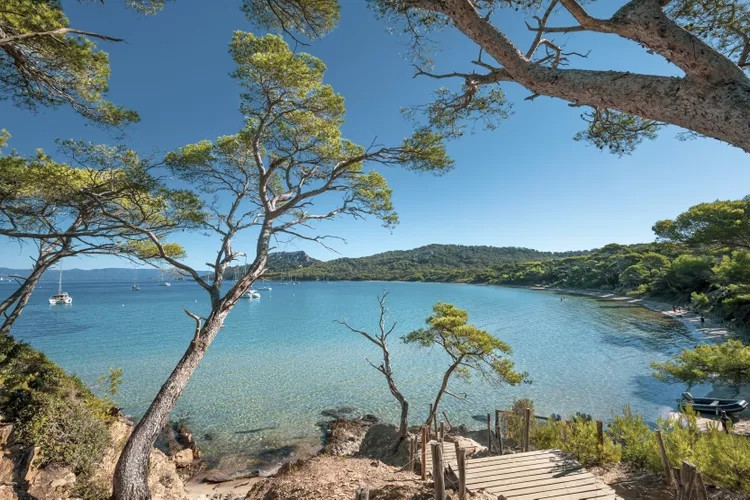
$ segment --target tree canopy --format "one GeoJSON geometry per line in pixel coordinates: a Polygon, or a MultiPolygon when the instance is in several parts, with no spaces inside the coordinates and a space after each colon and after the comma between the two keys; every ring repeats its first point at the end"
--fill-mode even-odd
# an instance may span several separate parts
{"type": "Polygon", "coordinates": [[[672,220],[662,220],[655,223],[653,229],[659,239],[684,243],[692,246],[717,247],[727,247],[731,249],[750,249],[750,196],[739,200],[717,201],[698,204],[690,208],[672,220]]]}
{"type": "Polygon", "coordinates": [[[456,83],[452,89],[441,87],[430,105],[426,106],[427,117],[433,126],[454,128],[455,120],[477,115],[492,120],[505,115],[505,97],[497,85],[507,82],[519,83],[531,92],[529,99],[545,96],[560,98],[574,105],[587,108],[582,115],[588,126],[577,137],[619,154],[628,153],[643,139],[653,137],[663,124],[675,124],[701,135],[711,136],[750,152],[750,80],[745,73],[750,67],[750,7],[745,1],[731,0],[708,2],[697,0],[633,0],[613,2],[615,9],[609,17],[599,18],[587,11],[590,4],[573,0],[372,0],[371,5],[390,23],[399,23],[411,38],[417,74],[456,83]],[[575,60],[598,48],[577,42],[577,33],[593,33],[624,38],[642,46],[645,52],[661,55],[683,76],[647,74],[625,71],[584,69],[573,65],[575,60]],[[431,33],[447,26],[455,28],[476,45],[477,57],[469,61],[474,69],[456,68],[433,69],[431,33]],[[526,11],[530,42],[513,41],[505,27],[516,10],[526,11]]]}
{"type": "Polygon", "coordinates": [[[526,372],[520,373],[515,371],[513,361],[507,357],[512,354],[512,348],[486,331],[468,324],[468,312],[448,303],[438,303],[433,306],[433,314],[426,319],[426,328],[415,330],[403,337],[404,343],[412,343],[428,348],[438,346],[448,355],[450,362],[443,376],[442,383],[433,403],[432,412],[428,417],[427,423],[434,418],[443,395],[447,393],[449,381],[453,376],[469,380],[473,373],[478,373],[488,381],[499,384],[504,383],[515,385],[528,381],[526,372]]]}
{"type": "Polygon", "coordinates": [[[653,363],[654,376],[661,380],[670,381],[681,381],[686,383],[690,386],[701,383],[723,382],[735,386],[750,384],[750,346],[746,346],[739,340],[731,339],[721,344],[704,344],[691,349],[682,351],[675,359],[666,361],[662,363],[653,363]]]}

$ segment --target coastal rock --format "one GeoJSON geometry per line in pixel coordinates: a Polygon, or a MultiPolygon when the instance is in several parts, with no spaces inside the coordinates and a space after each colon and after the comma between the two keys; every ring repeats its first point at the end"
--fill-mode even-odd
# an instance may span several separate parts
{"type": "Polygon", "coordinates": [[[179,468],[183,468],[192,465],[194,458],[193,451],[188,448],[180,451],[176,453],[170,457],[175,466],[179,468]]]}
{"type": "Polygon", "coordinates": [[[340,418],[328,423],[326,435],[325,453],[334,456],[347,456],[352,455],[357,452],[367,431],[372,424],[368,421],[354,420],[340,418]]]}
{"type": "Polygon", "coordinates": [[[375,424],[368,429],[355,456],[379,460],[386,464],[395,466],[402,467],[408,463],[408,440],[399,441],[398,427],[387,424],[375,424]]]}

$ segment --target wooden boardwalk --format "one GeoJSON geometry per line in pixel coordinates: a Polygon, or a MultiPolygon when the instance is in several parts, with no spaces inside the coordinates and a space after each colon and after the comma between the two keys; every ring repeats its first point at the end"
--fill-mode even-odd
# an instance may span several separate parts
{"type": "MultiPolygon", "coordinates": [[[[466,486],[469,492],[476,492],[482,489],[502,500],[580,500],[591,499],[614,500],[619,498],[611,488],[602,482],[567,454],[559,450],[541,450],[529,452],[474,459],[466,459],[466,486]]],[[[454,443],[446,442],[443,447],[445,467],[458,474],[454,443]]],[[[431,471],[431,453],[427,452],[428,471],[431,471]]]]}

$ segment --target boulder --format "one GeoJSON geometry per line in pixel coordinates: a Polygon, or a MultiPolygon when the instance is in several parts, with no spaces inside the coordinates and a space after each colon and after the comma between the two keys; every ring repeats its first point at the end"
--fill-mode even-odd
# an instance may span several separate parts
{"type": "Polygon", "coordinates": [[[193,452],[189,447],[178,452],[171,456],[171,459],[175,466],[179,468],[183,468],[192,465],[194,458],[193,452]]]}

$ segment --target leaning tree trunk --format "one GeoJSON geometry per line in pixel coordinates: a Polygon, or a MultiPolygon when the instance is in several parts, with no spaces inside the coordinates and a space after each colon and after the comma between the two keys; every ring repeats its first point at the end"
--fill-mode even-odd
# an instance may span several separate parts
{"type": "Polygon", "coordinates": [[[35,288],[45,271],[49,269],[58,259],[51,260],[42,262],[38,261],[31,273],[18,288],[15,292],[5,299],[0,305],[0,314],[4,315],[5,319],[0,329],[0,334],[5,335],[9,335],[13,325],[27,304],[35,288]],[[15,306],[9,315],[7,313],[8,309],[15,304],[15,306]]]}
{"type": "Polygon", "coordinates": [[[433,404],[432,411],[429,415],[425,423],[427,426],[434,419],[438,411],[438,408],[443,395],[447,390],[448,383],[451,376],[455,369],[459,366],[463,359],[463,356],[461,356],[452,364],[450,366],[444,374],[441,386],[437,394],[433,404]]]}
{"type": "Polygon", "coordinates": [[[157,436],[168,420],[170,414],[193,373],[220,329],[224,319],[229,312],[229,308],[221,308],[220,312],[211,314],[193,340],[183,356],[159,391],[146,413],[135,427],[121,454],[115,469],[113,484],[113,500],[139,500],[151,498],[148,483],[149,458],[157,436]]]}

